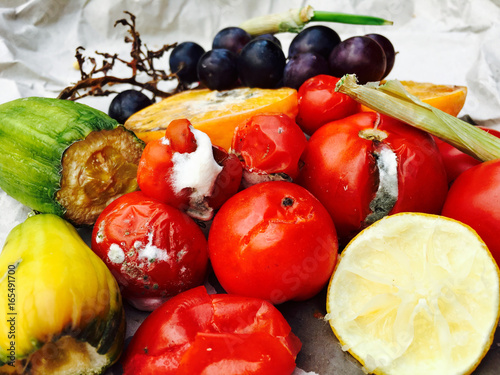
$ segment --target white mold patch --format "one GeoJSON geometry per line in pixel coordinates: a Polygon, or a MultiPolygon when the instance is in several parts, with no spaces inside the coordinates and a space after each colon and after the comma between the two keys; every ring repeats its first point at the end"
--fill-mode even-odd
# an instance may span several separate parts
{"type": "Polygon", "coordinates": [[[117,244],[111,244],[108,251],[108,258],[112,263],[119,264],[123,263],[125,260],[125,254],[121,247],[117,244]]]}

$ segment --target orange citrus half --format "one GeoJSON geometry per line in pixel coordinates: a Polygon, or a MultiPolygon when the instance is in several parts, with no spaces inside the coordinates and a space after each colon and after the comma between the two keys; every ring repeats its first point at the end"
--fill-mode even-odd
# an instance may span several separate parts
{"type": "MultiPolygon", "coordinates": [[[[456,117],[464,106],[467,94],[467,87],[456,85],[447,85],[409,81],[400,81],[401,83],[409,93],[417,97],[424,102],[449,114],[456,117]]],[[[370,111],[372,110],[362,105],[362,111],[370,111]]]]}
{"type": "Polygon", "coordinates": [[[343,251],[328,288],[327,299],[327,318],[342,347],[360,361],[367,373],[394,375],[448,375],[471,374],[490,348],[499,319],[500,303],[500,283],[499,270],[487,247],[474,230],[463,223],[441,216],[416,213],[402,213],[383,218],[358,234],[343,251]]]}
{"type": "Polygon", "coordinates": [[[167,126],[173,119],[185,118],[189,120],[195,128],[208,134],[213,144],[229,149],[235,127],[251,116],[260,113],[283,113],[294,119],[298,111],[297,96],[296,90],[289,88],[270,89],[250,88],[238,88],[233,90],[215,91],[204,89],[185,91],[167,98],[140,111],[130,117],[125,123],[125,127],[132,131],[140,138],[146,142],[163,137],[167,126]]]}

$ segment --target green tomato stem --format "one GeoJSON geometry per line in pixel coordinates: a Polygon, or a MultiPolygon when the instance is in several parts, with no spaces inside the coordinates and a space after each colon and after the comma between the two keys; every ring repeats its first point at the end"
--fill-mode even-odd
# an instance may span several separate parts
{"type": "Polygon", "coordinates": [[[336,91],[346,94],[362,104],[380,113],[390,116],[442,139],[467,154],[481,161],[486,161],[500,158],[500,139],[479,128],[423,102],[418,98],[408,93],[402,84],[396,80],[389,80],[383,85],[373,82],[362,85],[357,84],[356,75],[344,75],[337,84],[336,91]]]}

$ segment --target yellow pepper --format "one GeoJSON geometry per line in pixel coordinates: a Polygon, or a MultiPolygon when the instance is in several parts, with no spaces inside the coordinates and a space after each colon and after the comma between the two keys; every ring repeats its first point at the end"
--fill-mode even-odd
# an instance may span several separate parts
{"type": "Polygon", "coordinates": [[[118,359],[123,347],[125,328],[124,312],[118,284],[106,266],[85,243],[73,226],[58,216],[51,214],[40,214],[30,217],[11,231],[0,255],[0,366],[0,373],[65,374],[101,373],[118,359]]]}

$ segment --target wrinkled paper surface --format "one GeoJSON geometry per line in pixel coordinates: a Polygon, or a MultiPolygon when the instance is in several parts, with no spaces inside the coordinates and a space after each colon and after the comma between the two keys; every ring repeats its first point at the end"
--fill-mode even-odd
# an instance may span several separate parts
{"type": "MultiPolygon", "coordinates": [[[[309,4],[315,9],[377,16],[394,21],[394,26],[362,26],[339,24],[329,24],[343,38],[370,33],[379,33],[389,37],[398,52],[394,68],[388,78],[445,84],[467,85],[468,97],[461,114],[467,114],[479,124],[500,129],[500,49],[497,44],[500,39],[500,0],[449,0],[445,1],[425,0],[338,0],[334,1],[258,0],[175,0],[171,1],[137,0],[1,0],[0,5],[0,103],[21,97],[36,96],[56,97],[62,89],[80,79],[79,71],[75,67],[75,51],[78,46],[85,47],[84,56],[96,56],[94,51],[116,53],[129,60],[130,45],[123,42],[128,29],[121,25],[113,26],[116,20],[129,17],[122,12],[129,11],[136,15],[136,26],[143,42],[152,50],[177,42],[195,41],[209,51],[215,32],[226,26],[236,26],[246,19],[264,14],[279,12],[309,4]]],[[[0,191],[0,249],[10,229],[25,219],[29,210],[0,191]]],[[[111,97],[84,98],[83,102],[107,112],[111,97]]],[[[278,34],[286,52],[294,34],[278,34]]],[[[117,76],[129,75],[128,69],[118,65],[112,72],[117,76]]],[[[168,70],[168,59],[166,55],[156,66],[168,70]]],[[[297,369],[296,374],[315,374],[297,369]]]]}

